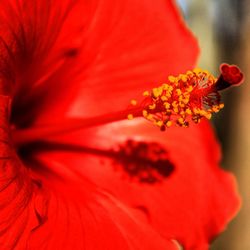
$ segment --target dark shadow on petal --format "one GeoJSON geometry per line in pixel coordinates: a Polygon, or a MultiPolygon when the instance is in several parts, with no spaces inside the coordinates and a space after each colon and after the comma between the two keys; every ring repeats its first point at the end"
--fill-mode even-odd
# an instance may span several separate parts
{"type": "Polygon", "coordinates": [[[116,151],[117,155],[114,159],[114,163],[119,163],[122,167],[124,172],[132,179],[134,179],[141,183],[154,184],[162,181],[173,173],[174,169],[174,165],[169,159],[167,151],[159,144],[155,142],[145,142],[132,140],[128,140],[122,145],[120,145],[118,150],[116,151]]]}
{"type": "Polygon", "coordinates": [[[59,143],[48,142],[42,141],[26,145],[19,149],[19,156],[30,166],[36,171],[40,171],[39,169],[35,169],[38,164],[32,164],[33,158],[36,152],[55,151],[74,152],[95,155],[102,160],[102,157],[111,159],[115,171],[122,172],[122,177],[128,178],[128,180],[150,185],[162,182],[172,174],[174,170],[174,165],[169,158],[168,152],[159,144],[155,142],[145,142],[132,140],[128,140],[120,145],[116,145],[116,148],[110,149],[102,149],[59,143]]]}
{"type": "Polygon", "coordinates": [[[63,53],[63,57],[69,58],[73,58],[77,56],[79,53],[79,49],[77,48],[68,48],[70,49],[66,49],[63,53]]]}

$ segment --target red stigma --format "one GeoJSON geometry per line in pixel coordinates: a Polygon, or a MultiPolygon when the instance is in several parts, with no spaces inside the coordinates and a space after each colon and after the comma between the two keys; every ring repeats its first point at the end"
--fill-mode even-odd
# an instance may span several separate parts
{"type": "Polygon", "coordinates": [[[223,80],[231,85],[238,85],[242,83],[244,78],[243,75],[243,74],[240,70],[236,65],[229,65],[225,63],[223,64],[221,64],[220,69],[223,80]]]}

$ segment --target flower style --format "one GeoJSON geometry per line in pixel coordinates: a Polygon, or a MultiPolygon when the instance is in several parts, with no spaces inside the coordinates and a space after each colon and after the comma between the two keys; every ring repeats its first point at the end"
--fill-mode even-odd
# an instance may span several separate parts
{"type": "MultiPolygon", "coordinates": [[[[182,111],[192,116],[195,123],[212,112],[217,104],[207,95],[209,87],[218,102],[218,91],[241,81],[242,75],[235,66],[222,65],[220,78],[204,85],[204,79],[194,83],[192,91],[199,86],[203,93],[197,91],[191,95],[185,107],[181,106],[188,86],[181,88],[182,81],[187,82],[184,76],[170,79],[169,87],[176,86],[177,97],[161,87],[156,88],[156,83],[165,82],[168,75],[175,75],[194,67],[198,51],[196,41],[184,25],[172,1],[158,0],[154,1],[74,0],[56,1],[44,0],[1,0],[0,5],[0,215],[0,249],[120,249],[140,249],[144,250],[179,249],[180,244],[187,249],[207,249],[211,240],[222,231],[240,207],[233,176],[219,168],[220,150],[211,128],[207,122],[202,120],[199,125],[191,124],[188,129],[168,125],[172,121],[184,127],[188,122],[182,111]],[[161,128],[168,130],[163,133],[142,118],[123,120],[128,115],[139,116],[138,112],[161,128]],[[132,102],[132,107],[128,107],[129,100],[133,98],[140,99],[141,92],[154,87],[141,103],[132,102]],[[167,98],[173,102],[168,105],[161,102],[167,98]],[[211,107],[202,112],[203,103],[211,107]]],[[[193,73],[197,79],[206,72],[193,73]]]]}

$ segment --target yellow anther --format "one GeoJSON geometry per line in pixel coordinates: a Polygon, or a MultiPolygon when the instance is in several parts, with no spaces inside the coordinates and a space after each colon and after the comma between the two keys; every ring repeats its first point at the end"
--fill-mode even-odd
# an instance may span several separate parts
{"type": "Polygon", "coordinates": [[[176,114],[177,113],[179,112],[179,109],[176,107],[174,107],[173,110],[176,114]]]}
{"type": "Polygon", "coordinates": [[[156,104],[155,103],[151,105],[149,105],[149,109],[153,110],[154,109],[156,108],[156,104]]]}
{"type": "Polygon", "coordinates": [[[183,75],[184,74],[180,74],[176,77],[178,81],[181,80],[181,79],[183,75]]]}
{"type": "Polygon", "coordinates": [[[149,120],[154,120],[153,117],[153,115],[152,114],[148,114],[146,118],[149,120]]]}
{"type": "Polygon", "coordinates": [[[222,103],[220,103],[219,106],[220,109],[224,108],[224,104],[222,103]]]}
{"type": "Polygon", "coordinates": [[[169,89],[169,85],[166,83],[165,82],[162,86],[164,90],[168,90],[169,89]]]}
{"type": "Polygon", "coordinates": [[[143,94],[143,96],[149,96],[149,94],[150,96],[149,91],[144,91],[143,94]]]}
{"type": "Polygon", "coordinates": [[[191,115],[192,113],[192,112],[190,108],[188,108],[185,110],[186,114],[191,115]]]}
{"type": "Polygon", "coordinates": [[[137,101],[133,99],[130,101],[131,105],[136,106],[137,105],[137,101]]]}
{"type": "Polygon", "coordinates": [[[207,112],[205,116],[208,120],[210,120],[212,116],[212,114],[207,112]]]}
{"type": "Polygon", "coordinates": [[[163,92],[163,88],[159,87],[160,88],[153,88],[152,93],[155,98],[159,97],[162,93],[163,92]]]}
{"type": "Polygon", "coordinates": [[[213,106],[212,109],[213,112],[218,113],[219,111],[219,107],[217,106],[213,106]]]}
{"type": "Polygon", "coordinates": [[[168,79],[171,83],[174,83],[176,81],[176,77],[173,76],[169,76],[168,79]]]}
{"type": "Polygon", "coordinates": [[[186,72],[186,75],[191,76],[193,75],[193,72],[189,70],[186,72]]]}
{"type": "Polygon", "coordinates": [[[167,99],[171,97],[171,92],[166,92],[165,96],[166,96],[167,99]]]}
{"type": "Polygon", "coordinates": [[[170,108],[170,103],[166,102],[165,101],[164,106],[166,110],[170,108]]]}
{"type": "Polygon", "coordinates": [[[143,110],[142,113],[144,117],[147,117],[148,114],[147,110],[143,110]]]}
{"type": "Polygon", "coordinates": [[[164,101],[166,101],[168,98],[165,96],[161,96],[161,100],[164,101]]]}
{"type": "Polygon", "coordinates": [[[200,110],[199,113],[201,116],[205,116],[207,112],[204,110],[200,110]]]}
{"type": "Polygon", "coordinates": [[[191,85],[187,87],[186,90],[188,92],[192,92],[193,88],[191,85]]]}
{"type": "Polygon", "coordinates": [[[173,107],[177,107],[178,105],[176,101],[175,100],[172,104],[173,107]]]}
{"type": "Polygon", "coordinates": [[[127,118],[128,120],[132,120],[134,118],[132,114],[128,114],[127,118]]]}
{"type": "Polygon", "coordinates": [[[157,121],[155,124],[160,127],[163,125],[163,121],[157,121]]]}
{"type": "Polygon", "coordinates": [[[185,104],[185,105],[189,103],[189,98],[186,98],[181,101],[185,104]]]}
{"type": "Polygon", "coordinates": [[[196,68],[192,71],[196,74],[200,74],[199,73],[203,72],[203,70],[199,68],[196,68]]]}
{"type": "Polygon", "coordinates": [[[193,109],[194,114],[199,114],[200,113],[200,109],[196,108],[193,109]]]}
{"type": "Polygon", "coordinates": [[[167,121],[166,124],[167,127],[170,127],[172,125],[172,121],[167,121]]]}
{"type": "Polygon", "coordinates": [[[184,124],[184,120],[181,116],[179,119],[178,117],[178,121],[180,124],[184,124]]]}
{"type": "Polygon", "coordinates": [[[181,78],[182,81],[185,82],[188,80],[187,76],[186,75],[182,75],[181,78]]]}
{"type": "Polygon", "coordinates": [[[179,97],[181,95],[182,91],[180,89],[176,89],[176,93],[179,97]]]}

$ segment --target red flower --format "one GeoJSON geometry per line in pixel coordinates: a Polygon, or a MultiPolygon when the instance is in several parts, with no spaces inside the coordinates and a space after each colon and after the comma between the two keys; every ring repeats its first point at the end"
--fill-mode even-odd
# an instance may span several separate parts
{"type": "MultiPolygon", "coordinates": [[[[147,249],[178,249],[177,242],[187,249],[207,249],[209,242],[220,232],[237,211],[239,204],[233,177],[219,168],[220,150],[209,125],[205,121],[198,125],[191,125],[188,129],[172,127],[163,133],[153,127],[143,119],[128,121],[119,121],[121,112],[126,113],[128,100],[138,97],[144,89],[155,87],[155,83],[164,81],[168,75],[182,72],[193,67],[198,51],[195,40],[183,24],[172,2],[163,0],[121,1],[106,0],[28,1],[2,0],[0,4],[0,49],[1,53],[0,104],[0,243],[1,249],[147,249]]],[[[222,66],[222,76],[230,77],[230,85],[240,82],[239,73],[222,66]]],[[[214,89],[215,93],[225,87],[220,84],[220,88],[214,89]]]]}

